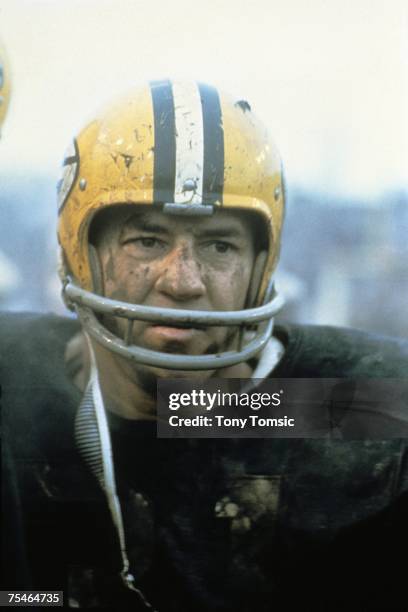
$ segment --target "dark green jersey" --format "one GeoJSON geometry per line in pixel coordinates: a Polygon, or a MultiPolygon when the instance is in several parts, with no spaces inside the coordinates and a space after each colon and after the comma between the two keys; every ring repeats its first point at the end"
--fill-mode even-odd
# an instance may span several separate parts
{"type": "MultiPolygon", "coordinates": [[[[377,604],[389,609],[403,601],[403,575],[397,555],[408,544],[406,527],[408,476],[406,444],[408,416],[402,413],[388,427],[398,427],[402,437],[385,440],[283,439],[156,440],[154,425],[109,415],[115,470],[124,523],[127,551],[137,586],[158,611],[173,612],[216,610],[237,612],[289,609],[294,605],[327,609],[373,609],[377,604]]],[[[121,568],[118,537],[102,490],[75,448],[74,418],[82,396],[65,374],[64,353],[67,341],[79,330],[76,321],[52,317],[5,314],[0,321],[2,352],[0,379],[3,389],[3,413],[17,465],[28,560],[35,588],[63,589],[79,607],[112,605],[117,609],[145,609],[137,596],[120,585],[118,574],[121,568]]],[[[407,377],[408,351],[407,343],[347,330],[286,325],[275,331],[287,350],[274,375],[286,377],[328,378],[407,377]]],[[[390,418],[384,405],[384,423],[390,418]]]]}

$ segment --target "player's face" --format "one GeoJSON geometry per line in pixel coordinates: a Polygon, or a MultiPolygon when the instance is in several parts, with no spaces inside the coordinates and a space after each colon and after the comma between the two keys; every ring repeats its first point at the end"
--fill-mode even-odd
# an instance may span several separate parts
{"type": "MultiPolygon", "coordinates": [[[[149,306],[196,310],[223,311],[242,309],[245,305],[254,262],[254,236],[247,217],[237,212],[221,211],[210,217],[192,218],[168,215],[147,206],[138,208],[137,212],[131,207],[110,211],[98,232],[96,243],[102,271],[104,292],[107,297],[122,301],[149,306]]],[[[230,327],[194,327],[184,328],[171,325],[135,321],[133,329],[133,342],[142,347],[158,351],[181,354],[202,355],[221,351],[234,345],[237,337],[237,330],[230,327]]],[[[107,323],[123,337],[126,325],[126,320],[116,319],[107,323]]],[[[172,376],[174,372],[149,368],[160,376],[172,376]]]]}

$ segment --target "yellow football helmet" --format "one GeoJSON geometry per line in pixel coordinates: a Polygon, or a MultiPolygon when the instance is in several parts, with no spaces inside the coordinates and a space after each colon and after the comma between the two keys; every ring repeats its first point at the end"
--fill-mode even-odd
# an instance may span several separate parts
{"type": "Polygon", "coordinates": [[[2,46],[0,42],[0,130],[2,126],[7,112],[10,96],[10,81],[9,68],[4,48],[2,46]]]}
{"type": "Polygon", "coordinates": [[[264,346],[272,333],[273,317],[284,301],[274,292],[272,277],[278,258],[284,210],[284,189],[280,157],[265,128],[254,115],[248,103],[242,100],[236,101],[213,87],[202,83],[167,81],[150,83],[115,103],[82,130],[67,152],[64,162],[62,179],[59,185],[59,219],[58,234],[62,257],[63,294],[66,302],[76,309],[85,328],[103,345],[140,363],[173,369],[216,369],[247,360],[264,346]],[[263,259],[259,285],[248,308],[240,311],[216,312],[147,307],[108,299],[95,293],[89,232],[92,221],[102,209],[123,204],[156,206],[168,214],[201,215],[214,214],[218,208],[253,211],[263,217],[269,240],[268,254],[263,259]],[[256,337],[239,350],[212,355],[194,356],[165,354],[130,345],[107,330],[95,317],[94,312],[111,314],[132,320],[205,325],[258,326],[256,337]]]}

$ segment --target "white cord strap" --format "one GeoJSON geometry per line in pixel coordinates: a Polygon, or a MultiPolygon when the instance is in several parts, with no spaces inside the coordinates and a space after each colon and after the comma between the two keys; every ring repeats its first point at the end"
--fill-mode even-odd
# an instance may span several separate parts
{"type": "Polygon", "coordinates": [[[137,593],[147,609],[154,611],[151,605],[145,598],[142,592],[134,586],[134,577],[129,570],[129,560],[127,555],[124,526],[121,507],[117,491],[110,433],[103,398],[101,391],[95,355],[89,338],[86,334],[91,360],[91,370],[89,382],[77,414],[75,424],[75,436],[80,453],[98,480],[106,496],[112,519],[118,534],[122,563],[121,577],[126,587],[137,593]]]}

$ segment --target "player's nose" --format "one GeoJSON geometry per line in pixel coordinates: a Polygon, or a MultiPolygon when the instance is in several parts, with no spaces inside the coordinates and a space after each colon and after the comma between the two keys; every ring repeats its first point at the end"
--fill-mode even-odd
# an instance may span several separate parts
{"type": "Polygon", "coordinates": [[[195,256],[191,245],[185,243],[176,246],[169,254],[163,262],[163,269],[156,282],[155,286],[157,290],[178,301],[186,301],[201,297],[205,292],[205,285],[202,277],[201,266],[195,256]]]}

